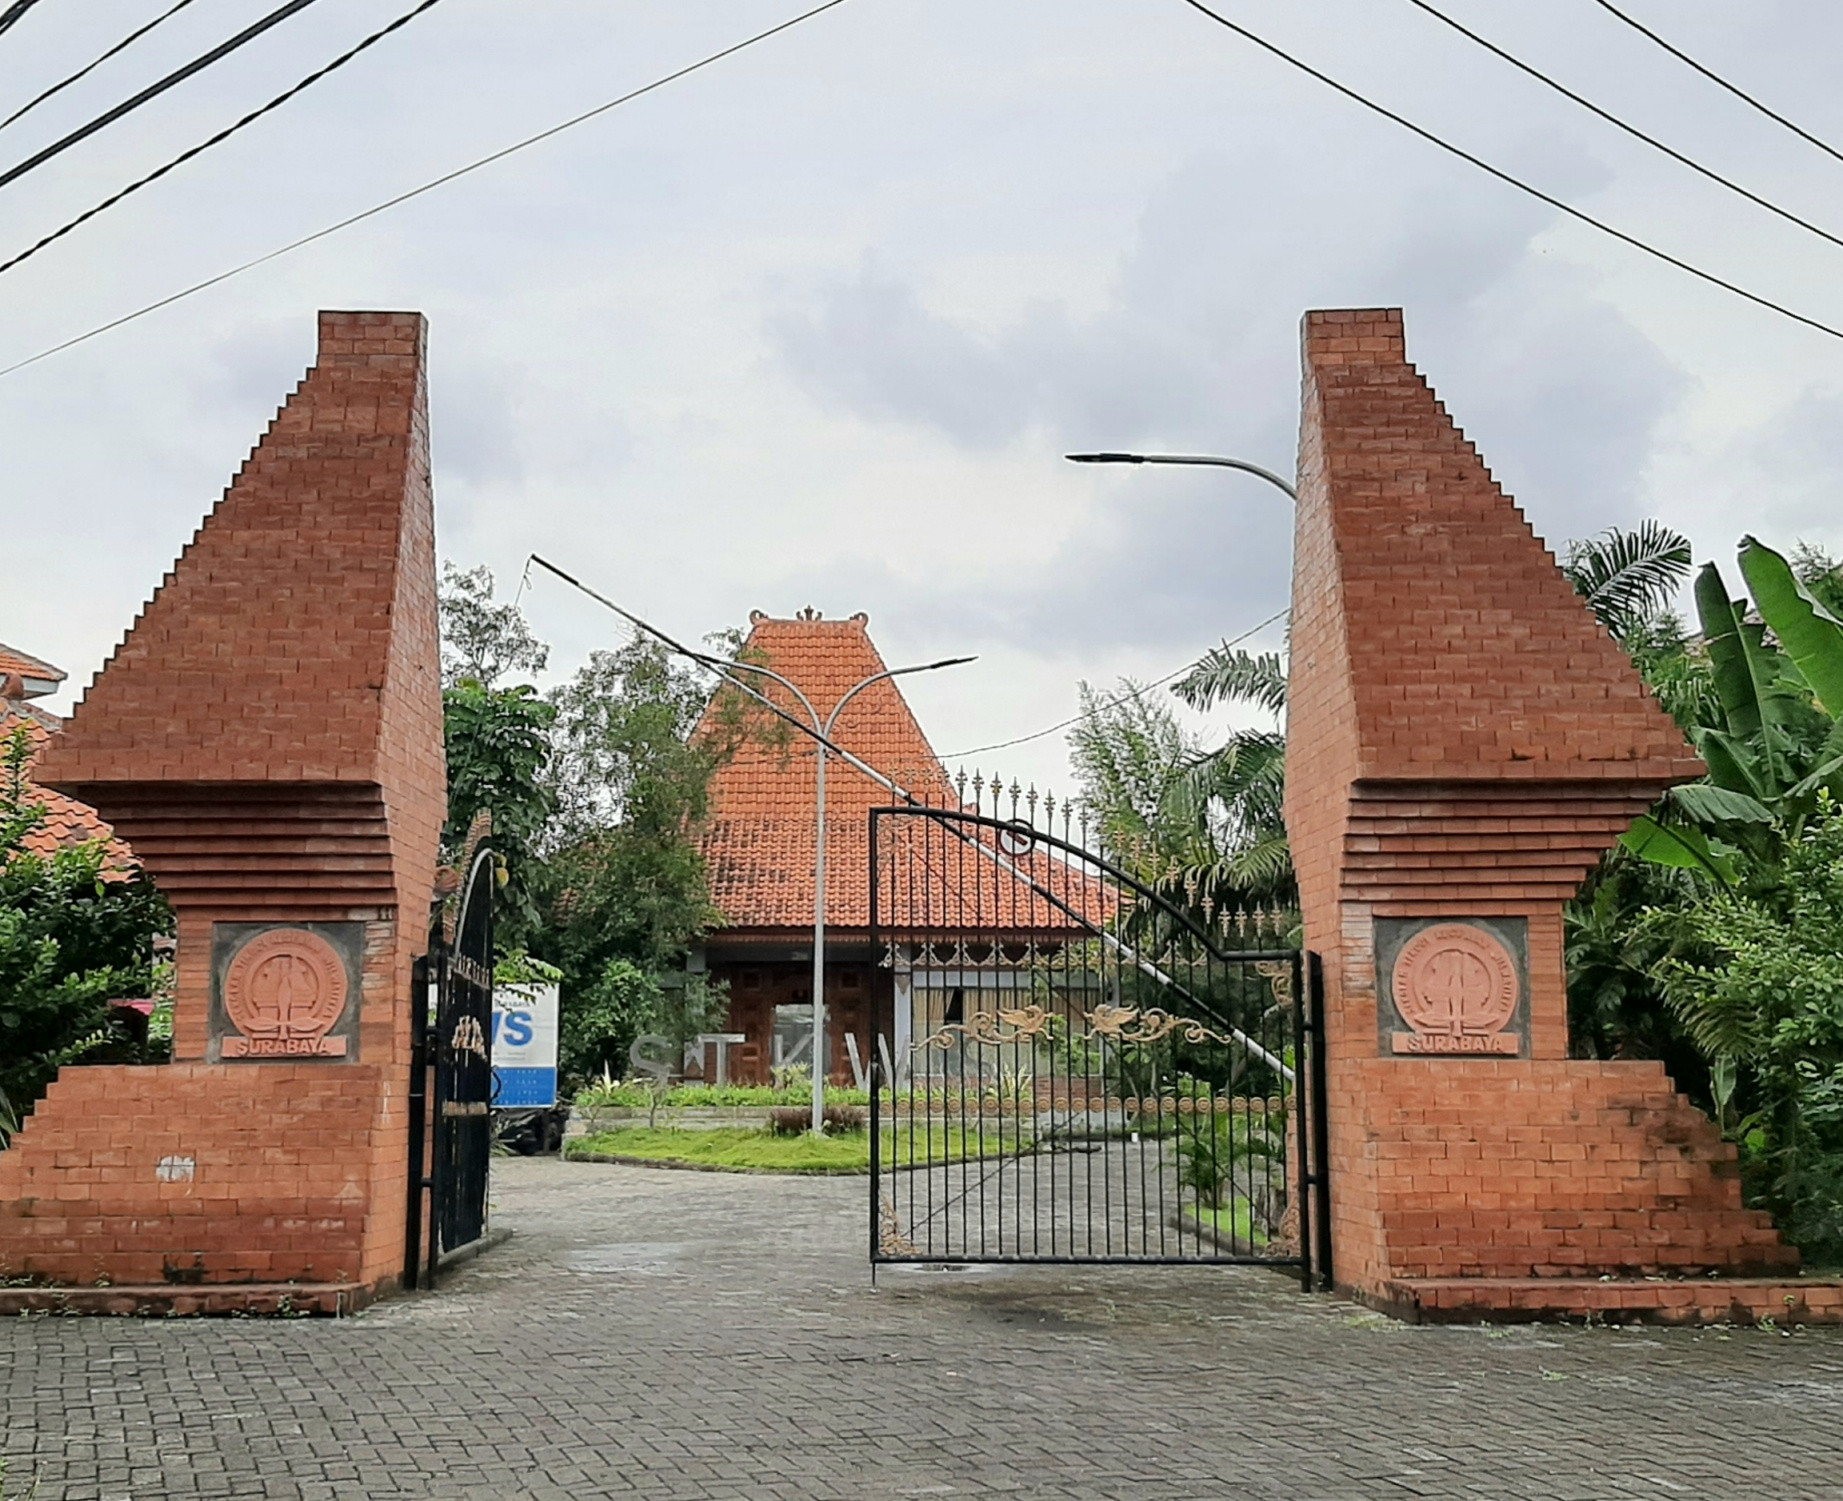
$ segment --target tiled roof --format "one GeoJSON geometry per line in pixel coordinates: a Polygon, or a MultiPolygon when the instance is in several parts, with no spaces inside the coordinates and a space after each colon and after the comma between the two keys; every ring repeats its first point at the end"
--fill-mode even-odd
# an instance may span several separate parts
{"type": "MultiPolygon", "coordinates": [[[[109,839],[114,846],[109,863],[112,868],[123,869],[134,859],[126,845],[115,839],[111,828],[92,807],[34,783],[32,797],[46,808],[46,820],[25,837],[24,846],[29,852],[43,856],[96,838],[109,839]]],[[[26,703],[0,701],[0,737],[7,737],[23,724],[36,749],[34,759],[62,723],[57,717],[26,703]]]]}
{"type": "MultiPolygon", "coordinates": [[[[0,642],[0,681],[16,675],[22,679],[58,684],[68,676],[65,671],[51,664],[0,642]]],[[[39,693],[53,691],[40,688],[39,693]]]]}
{"type": "MultiPolygon", "coordinates": [[[[816,746],[792,730],[784,744],[772,744],[760,736],[745,742],[712,779],[712,816],[702,845],[710,867],[713,898],[732,928],[810,929],[814,908],[816,746]]],[[[965,916],[977,912],[981,927],[1064,932],[1069,922],[1030,888],[1030,880],[1055,891],[1081,889],[1078,911],[1095,905],[1081,877],[1038,851],[1012,863],[1031,880],[1008,873],[989,844],[977,851],[937,826],[930,835],[904,826],[884,848],[903,840],[905,857],[917,872],[932,868],[935,905],[965,916]]],[[[886,667],[867,633],[867,617],[775,619],[756,615],[744,655],[789,679],[804,692],[823,720],[852,686],[886,667]]],[[[895,682],[885,681],[864,689],[848,703],[832,733],[832,740],[936,808],[957,809],[961,806],[938,759],[895,682]]],[[[898,798],[837,756],[827,756],[827,924],[834,927],[863,930],[869,923],[868,812],[897,803],[898,798]]],[[[800,716],[787,691],[764,680],[764,691],[800,716]]],[[[890,911],[886,901],[882,917],[893,925],[921,915],[890,911]]],[[[703,730],[715,729],[708,713],[703,730]]]]}

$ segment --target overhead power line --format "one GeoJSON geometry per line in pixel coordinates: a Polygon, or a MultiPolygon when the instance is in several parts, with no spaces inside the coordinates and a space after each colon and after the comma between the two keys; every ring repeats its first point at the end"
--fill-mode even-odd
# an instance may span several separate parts
{"type": "Polygon", "coordinates": [[[4,11],[0,11],[0,34],[14,26],[39,0],[15,0],[4,11]]]}
{"type": "Polygon", "coordinates": [[[138,28],[80,69],[34,97],[0,122],[0,129],[7,127],[53,96],[77,82],[194,1],[176,0],[175,4],[138,28]]]}
{"type": "Polygon", "coordinates": [[[1183,0],[1184,4],[1363,107],[1523,193],[1651,257],[1767,310],[1842,341],[1843,330],[1790,308],[1646,242],[1530,184],[1353,89],[1240,24],[1216,12],[1198,0],[1183,0]]]}
{"type": "Polygon", "coordinates": [[[285,104],[312,85],[353,60],[363,52],[438,4],[441,0],[421,0],[418,4],[290,88],[222,130],[118,191],[22,251],[0,264],[0,274],[4,274],[99,214],[285,104]]]}
{"type": "MultiPolygon", "coordinates": [[[[943,754],[942,761],[960,760],[968,756],[1012,747],[1044,738],[1146,694],[1193,670],[1198,663],[1193,661],[1186,663],[1160,679],[1104,702],[1096,704],[1069,718],[1036,732],[1004,741],[943,754]]],[[[1234,648],[1288,615],[1288,610],[1283,609],[1233,639],[1222,643],[1223,648],[1234,648]]]]}
{"type": "Polygon", "coordinates": [[[0,369],[1,378],[134,321],[382,213],[675,82],[842,5],[847,0],[825,0],[821,4],[571,118],[337,222],[295,240],[0,369]]]}
{"type": "Polygon", "coordinates": [[[1427,0],[1407,0],[1412,5],[1529,76],[1627,134],[1743,198],[1843,249],[1843,238],[1765,198],[1607,110],[1443,12],[1427,0]]]}
{"type": "Polygon", "coordinates": [[[216,62],[309,5],[316,0],[289,0],[284,4],[240,33],[63,137],[17,165],[0,173],[0,188],[7,185],[216,62]]]}
{"type": "Polygon", "coordinates": [[[1595,0],[1603,9],[1709,80],[1741,100],[1760,113],[1839,161],[1843,163],[1843,152],[1769,106],[1677,47],[1655,31],[1607,0],[1595,0]]]}

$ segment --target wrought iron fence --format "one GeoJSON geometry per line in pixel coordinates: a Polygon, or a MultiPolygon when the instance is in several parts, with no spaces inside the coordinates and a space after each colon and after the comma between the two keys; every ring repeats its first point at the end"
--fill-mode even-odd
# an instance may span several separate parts
{"type": "Polygon", "coordinates": [[[1185,910],[1082,846],[1018,820],[919,805],[875,810],[871,817],[871,936],[875,965],[870,1256],[873,1262],[1086,1261],[1296,1264],[1309,1286],[1323,1269],[1324,1160],[1310,1105],[1317,1053],[1305,960],[1295,947],[1230,948],[1234,918],[1185,910]]]}

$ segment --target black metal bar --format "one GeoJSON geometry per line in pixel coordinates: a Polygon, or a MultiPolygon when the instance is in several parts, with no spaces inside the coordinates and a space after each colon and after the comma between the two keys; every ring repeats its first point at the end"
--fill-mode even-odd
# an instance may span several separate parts
{"type": "Polygon", "coordinates": [[[869,1146],[870,1161],[869,1256],[873,1280],[880,1254],[882,1222],[881,1203],[882,1181],[880,1146],[882,1077],[882,1039],[888,1035],[892,1058],[894,1054],[893,974],[891,970],[891,1025],[888,1034],[881,1029],[884,968],[880,952],[879,849],[881,832],[878,811],[872,810],[869,820],[869,932],[871,952],[870,993],[870,1059],[869,1146]]]}
{"type": "Polygon", "coordinates": [[[436,951],[435,975],[437,1002],[434,1034],[427,1041],[428,1060],[433,1084],[429,1133],[431,1150],[427,1181],[429,1192],[429,1214],[423,1286],[432,1290],[436,1285],[441,1249],[441,1223],[447,1174],[445,1168],[449,1123],[442,1112],[443,1090],[442,1027],[448,1016],[451,977],[447,945],[443,942],[436,951]]]}
{"type": "Polygon", "coordinates": [[[1308,1142],[1309,1130],[1307,1112],[1317,1091],[1307,1083],[1302,1089],[1301,1083],[1309,1080],[1305,1011],[1308,1001],[1306,979],[1295,955],[1290,988],[1295,1067],[1295,1081],[1283,1141],[1288,1155],[1297,1150],[1296,1174],[1298,1183],[1298,1227],[1303,1291],[1313,1292],[1315,1272],[1312,1233],[1312,1193],[1317,1164],[1308,1142]]]}
{"type": "Polygon", "coordinates": [[[405,1290],[417,1289],[426,1185],[425,1164],[427,1111],[427,1009],[430,980],[430,956],[426,954],[415,959],[412,971],[410,1074],[407,1102],[408,1112],[408,1156],[405,1255],[402,1279],[405,1290]]]}
{"type": "Polygon", "coordinates": [[[871,935],[878,968],[872,1011],[877,1040],[896,1041],[895,963],[911,963],[908,1026],[930,1072],[911,1079],[906,1102],[899,1099],[903,1064],[873,1047],[868,1251],[873,1264],[1218,1264],[1297,1268],[1311,1287],[1324,1260],[1323,1161],[1314,1107],[1322,1101],[1304,965],[1298,949],[1224,950],[1183,909],[1092,853],[1036,827],[1019,848],[1021,821],[944,808],[909,807],[871,810],[871,935]],[[1211,1032],[1185,1040],[1163,1033],[1132,1041],[1117,1017],[1182,1018],[1186,1012],[1211,1032]],[[995,1014],[1023,1002],[1027,977],[1056,1024],[1051,1037],[995,1014]],[[1272,1254],[1281,1214],[1298,1224],[1298,1256],[1272,1254]],[[1164,1070],[1181,1073],[1183,1111],[1163,1108],[1164,1070]],[[958,984],[962,1009],[934,1015],[958,984]],[[1048,912],[1056,941],[1034,946],[1048,912]],[[1034,945],[1022,955],[1005,946],[1022,935],[1034,945]],[[1125,1008],[1105,1023],[1101,1005],[1125,1008]],[[907,1161],[895,1133],[908,1129],[907,1161]]]}
{"type": "Polygon", "coordinates": [[[1322,960],[1316,951],[1306,957],[1312,1039],[1311,1083],[1315,1168],[1316,1215],[1318,1246],[1316,1259],[1321,1288],[1328,1291],[1334,1287],[1331,1227],[1327,1064],[1328,1044],[1322,960]]]}

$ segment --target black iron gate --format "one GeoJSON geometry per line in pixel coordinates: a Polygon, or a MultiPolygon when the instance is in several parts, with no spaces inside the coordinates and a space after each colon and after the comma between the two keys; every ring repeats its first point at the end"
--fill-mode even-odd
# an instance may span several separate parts
{"type": "Polygon", "coordinates": [[[487,1184],[491,1145],[491,1040],[494,860],[490,847],[483,841],[474,851],[461,892],[451,940],[438,928],[428,956],[418,964],[418,994],[414,1005],[410,1151],[411,1187],[404,1285],[432,1286],[441,1255],[479,1239],[485,1230],[487,1184]]]}
{"type": "Polygon", "coordinates": [[[1207,1262],[1297,1266],[1307,1288],[1330,1284],[1317,969],[1294,947],[1235,947],[1249,926],[1245,915],[1182,909],[1080,846],[1020,821],[914,805],[871,813],[871,932],[876,965],[871,1103],[871,1262],[1207,1262]]]}

